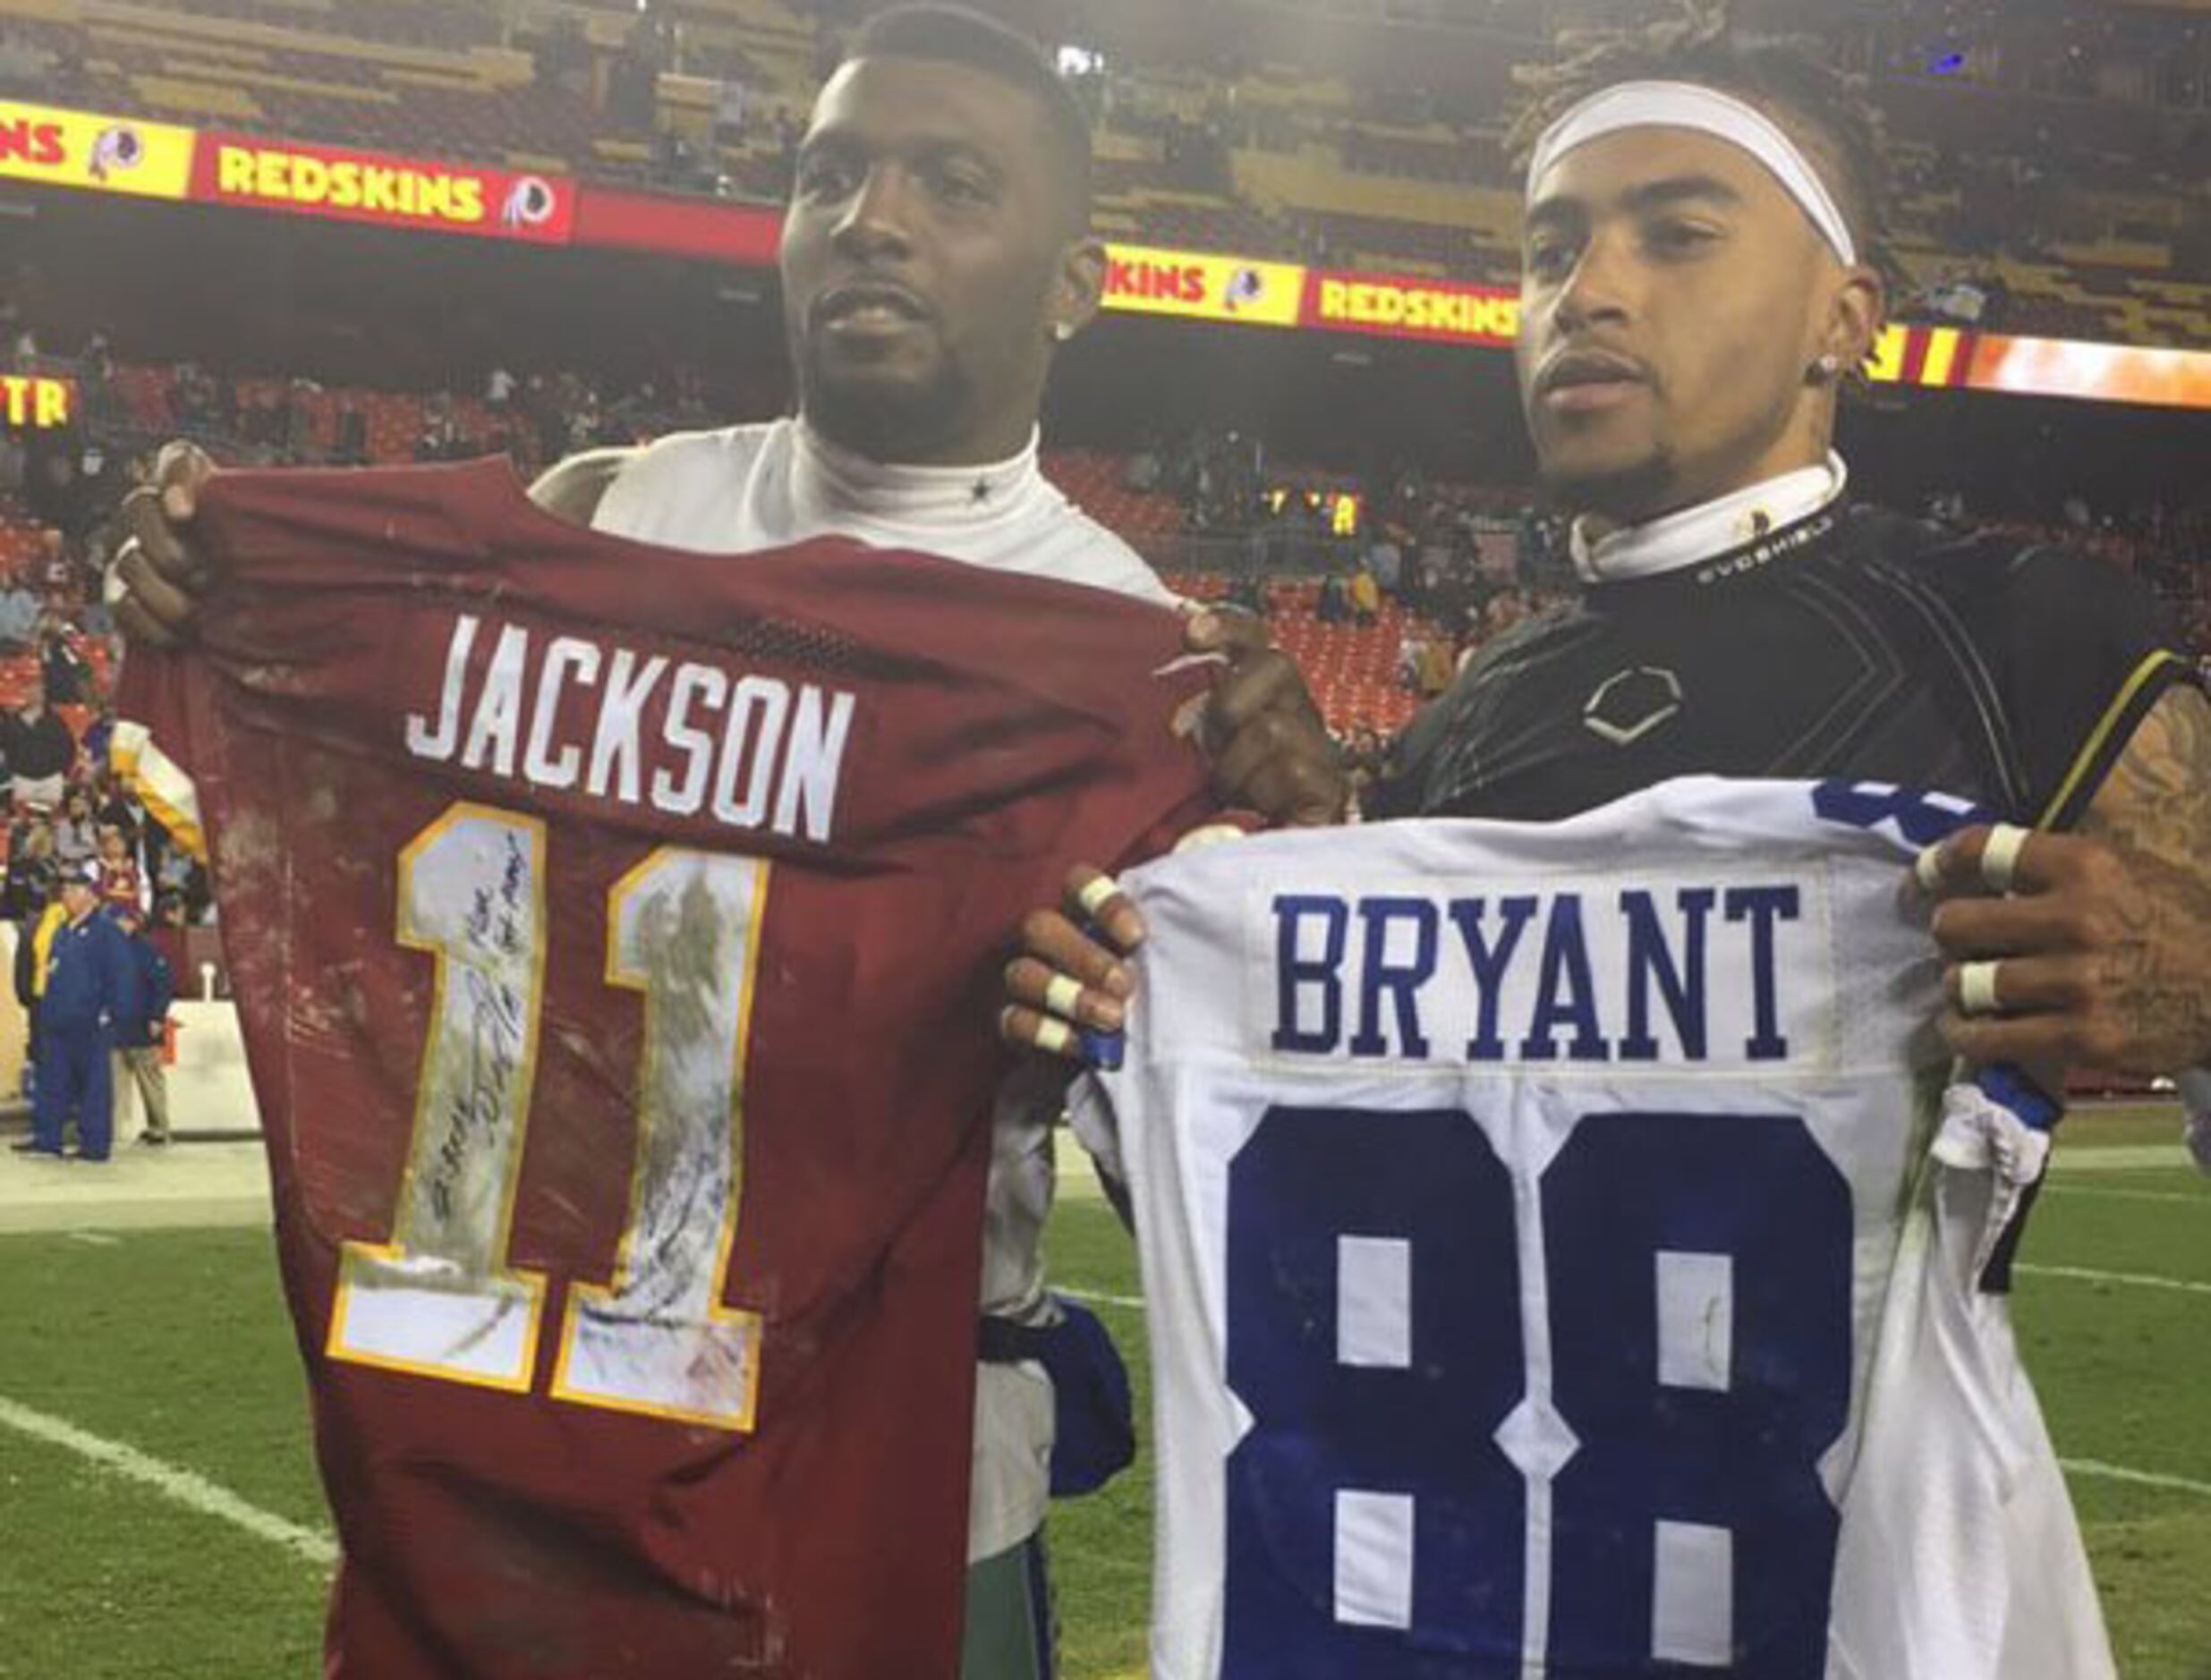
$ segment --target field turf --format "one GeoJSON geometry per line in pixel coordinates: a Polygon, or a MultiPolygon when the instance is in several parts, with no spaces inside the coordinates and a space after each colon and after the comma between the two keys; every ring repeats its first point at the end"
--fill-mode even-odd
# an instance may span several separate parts
{"type": "MultiPolygon", "coordinates": [[[[309,1455],[301,1379],[265,1232],[225,1230],[50,1233],[0,1237],[0,1676],[11,1680],[309,1680],[317,1673],[327,1523],[309,1455]],[[240,1504],[210,1513],[224,1493],[240,1504]]],[[[2179,1162],[2170,1110],[2078,1114],[2027,1243],[2016,1307],[2020,1333],[2072,1481],[2126,1680],[2211,1680],[2211,1186],[2179,1162]]],[[[1118,1680],[1142,1673],[1150,1532],[1149,1459],[1101,1497],[1056,1509],[1051,1530],[1067,1680],[1118,1680]]],[[[1101,1201],[1070,1193],[1049,1235],[1057,1283],[1093,1297],[1144,1381],[1144,1324],[1132,1247],[1101,1201]]]]}

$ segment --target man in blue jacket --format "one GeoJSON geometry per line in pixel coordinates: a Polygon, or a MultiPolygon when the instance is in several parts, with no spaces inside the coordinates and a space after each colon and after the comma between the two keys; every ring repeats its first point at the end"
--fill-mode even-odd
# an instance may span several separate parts
{"type": "Polygon", "coordinates": [[[72,1116],[76,1121],[80,1159],[95,1162],[107,1160],[111,1147],[112,1084],[110,1062],[128,955],[125,938],[99,910],[99,866],[89,861],[71,870],[63,878],[62,901],[65,920],[55,929],[47,959],[46,985],[38,1006],[38,1058],[30,1153],[61,1158],[64,1126],[72,1116]]]}
{"type": "Polygon", "coordinates": [[[127,1077],[135,1085],[145,1110],[144,1125],[138,1141],[147,1146],[162,1146],[169,1142],[169,1123],[162,1048],[165,1025],[174,994],[173,972],[167,961],[144,935],[144,913],[135,904],[110,907],[112,921],[123,936],[122,984],[114,1026],[117,1084],[127,1077]]]}

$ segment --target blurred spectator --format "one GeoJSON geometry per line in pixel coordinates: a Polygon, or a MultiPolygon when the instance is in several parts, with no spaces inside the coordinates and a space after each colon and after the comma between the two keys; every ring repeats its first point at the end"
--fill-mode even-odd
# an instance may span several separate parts
{"type": "Polygon", "coordinates": [[[33,563],[36,582],[49,599],[67,595],[74,582],[73,569],[70,557],[68,539],[60,530],[47,530],[40,532],[40,544],[33,563]]]}
{"type": "Polygon", "coordinates": [[[1388,529],[1378,527],[1376,534],[1365,554],[1365,565],[1372,573],[1381,592],[1393,599],[1399,596],[1402,582],[1403,559],[1401,551],[1388,529]]]}
{"type": "Polygon", "coordinates": [[[332,457],[335,463],[344,465],[363,465],[369,461],[370,446],[367,421],[350,392],[344,392],[339,397],[333,422],[332,457]]]}
{"type": "Polygon", "coordinates": [[[280,443],[285,428],[285,419],[276,392],[264,387],[247,403],[242,417],[242,430],[243,440],[260,448],[270,448],[280,443]]]}
{"type": "Polygon", "coordinates": [[[1457,673],[1458,651],[1450,641],[1439,636],[1428,638],[1424,643],[1419,657],[1416,675],[1416,692],[1424,702],[1441,695],[1450,684],[1457,673]]]}
{"type": "Polygon", "coordinates": [[[441,392],[429,400],[424,408],[425,425],[414,445],[413,455],[418,462],[450,462],[472,459],[482,452],[480,442],[463,430],[461,418],[452,395],[441,392]]]}
{"type": "Polygon", "coordinates": [[[88,700],[91,680],[89,666],[70,643],[63,615],[49,609],[38,630],[38,649],[43,683],[47,700],[55,706],[81,705],[88,700]]]}
{"type": "Polygon", "coordinates": [[[126,906],[135,911],[142,909],[144,904],[142,878],[137,861],[131,856],[129,844],[122,829],[116,825],[102,823],[96,826],[98,863],[100,878],[98,890],[103,904],[112,909],[126,906]]]}
{"type": "Polygon", "coordinates": [[[1418,692],[1421,674],[1428,637],[1424,631],[1409,625],[1401,634],[1395,662],[1394,674],[1399,687],[1409,692],[1418,692]]]}
{"type": "Polygon", "coordinates": [[[318,413],[323,388],[313,380],[296,376],[288,382],[279,410],[278,442],[288,462],[300,462],[314,459],[318,450],[318,413]]]}
{"type": "Polygon", "coordinates": [[[1381,605],[1381,590],[1374,573],[1363,561],[1356,570],[1348,585],[1348,605],[1353,621],[1361,627],[1371,627],[1378,621],[1381,605]]]}
{"type": "Polygon", "coordinates": [[[19,708],[0,718],[0,753],[10,771],[14,799],[51,811],[61,805],[65,780],[74,767],[78,748],[67,727],[47,706],[43,681],[34,681],[29,696],[19,708]]]}
{"type": "Polygon", "coordinates": [[[19,580],[11,579],[4,589],[0,589],[0,645],[27,649],[32,642],[38,630],[42,612],[40,598],[24,586],[19,580]]]}
{"type": "Polygon", "coordinates": [[[44,908],[55,877],[51,826],[44,817],[29,813],[11,826],[4,887],[0,888],[0,914],[18,923],[35,918],[44,908]]]}
{"type": "MultiPolygon", "coordinates": [[[[110,748],[115,725],[115,714],[112,703],[103,703],[86,724],[79,742],[81,759],[94,769],[93,788],[97,798],[103,800],[112,795],[112,787],[107,780],[110,748]]],[[[103,821],[108,819],[102,811],[95,810],[103,821]]],[[[127,831],[135,834],[134,826],[127,831]]]]}
{"type": "Polygon", "coordinates": [[[134,902],[112,907],[114,923],[123,937],[121,978],[114,1029],[116,1087],[135,1090],[145,1110],[139,1142],[157,1148],[169,1142],[169,1116],[166,1082],[165,1048],[168,1014],[174,999],[174,977],[168,962],[145,936],[145,912],[134,902]]]}
{"type": "Polygon", "coordinates": [[[1981,326],[1988,306],[1987,293],[1970,277],[1953,272],[1944,276],[1923,293],[1920,301],[1927,310],[1940,318],[1970,326],[1981,326]]]}
{"type": "Polygon", "coordinates": [[[61,899],[64,919],[51,933],[36,1005],[38,1053],[32,1140],[18,1151],[60,1157],[67,1124],[76,1124],[80,1160],[97,1163],[110,1157],[112,1114],[112,1050],[128,961],[124,937],[99,909],[97,865],[87,865],[62,876],[61,899]]]}
{"type": "Polygon", "coordinates": [[[39,1000],[45,988],[53,937],[66,915],[60,902],[61,874],[49,857],[25,871],[22,910],[17,931],[13,980],[18,1003],[24,1012],[27,1030],[24,1090],[35,1094],[40,1053],[39,1000]]]}
{"type": "Polygon", "coordinates": [[[106,335],[96,332],[89,337],[78,358],[77,380],[83,410],[87,420],[97,426],[110,424],[121,418],[120,401],[115,386],[115,366],[106,335]]]}
{"type": "Polygon", "coordinates": [[[1356,793],[1370,786],[1380,776],[1384,767],[1386,750],[1382,735],[1370,721],[1363,718],[1356,721],[1343,745],[1345,766],[1351,777],[1356,793]]]}
{"type": "Polygon", "coordinates": [[[206,870],[165,835],[155,870],[157,920],[161,920],[157,908],[164,900],[175,906],[176,925],[197,924],[212,920],[212,894],[206,870]]]}
{"type": "Polygon", "coordinates": [[[65,871],[95,861],[98,853],[98,824],[92,813],[89,795],[82,787],[71,787],[66,791],[62,811],[52,826],[54,856],[65,871]]]}

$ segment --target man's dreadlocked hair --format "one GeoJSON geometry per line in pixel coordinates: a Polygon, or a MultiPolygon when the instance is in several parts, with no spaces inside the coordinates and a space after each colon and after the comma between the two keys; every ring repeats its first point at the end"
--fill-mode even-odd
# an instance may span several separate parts
{"type": "Polygon", "coordinates": [[[1825,66],[1816,42],[1796,38],[1739,38],[1731,29],[1726,0],[1677,0],[1674,13],[1641,28],[1561,34],[1558,63],[1516,69],[1515,78],[1533,97],[1509,135],[1509,150],[1523,169],[1549,125],[1584,98],[1625,81],[1684,81],[1734,95],[1782,122],[1814,146],[1865,262],[1899,295],[1905,279],[1888,243],[1885,211],[1890,176],[1883,123],[1856,81],[1825,66]]]}

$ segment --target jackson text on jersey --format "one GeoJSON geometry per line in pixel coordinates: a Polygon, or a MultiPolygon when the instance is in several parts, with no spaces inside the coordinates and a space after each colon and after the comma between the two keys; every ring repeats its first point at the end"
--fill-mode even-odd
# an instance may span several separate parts
{"type": "Polygon", "coordinates": [[[1257,887],[1273,938],[1250,990],[1253,1038],[1275,1058],[1382,1064],[1605,1064],[1763,1066],[1824,1058],[1834,1035],[1816,999],[1827,989],[1807,980],[1828,952],[1826,896],[1817,870],[1722,878],[1578,877],[1572,890],[1530,892],[1528,882],[1408,881],[1356,893],[1271,880],[1257,887]]]}
{"type": "Polygon", "coordinates": [[[554,791],[575,790],[676,818],[705,815],[727,827],[827,843],[831,837],[844,757],[858,702],[851,692],[683,660],[577,636],[536,636],[523,625],[488,624],[476,614],[459,614],[452,624],[438,706],[405,717],[405,747],[413,756],[554,791]],[[489,659],[471,659],[480,641],[490,646],[489,659]],[[585,690],[594,693],[588,710],[573,698],[585,690]]]}

